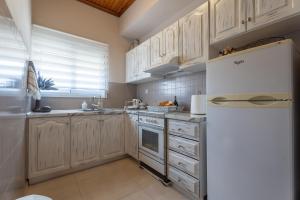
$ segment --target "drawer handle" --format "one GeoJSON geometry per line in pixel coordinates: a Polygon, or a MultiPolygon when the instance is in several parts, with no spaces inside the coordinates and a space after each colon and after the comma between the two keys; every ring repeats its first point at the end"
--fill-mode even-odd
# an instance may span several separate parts
{"type": "Polygon", "coordinates": [[[184,188],[185,189],[191,192],[192,192],[187,186],[186,188],[186,184],[185,186],[186,182],[180,178],[178,178],[177,181],[179,183],[181,183],[184,188]]]}
{"type": "Polygon", "coordinates": [[[180,128],[176,129],[179,131],[182,131],[182,129],[180,128]]]}
{"type": "Polygon", "coordinates": [[[178,162],[178,165],[184,167],[185,169],[186,165],[184,163],[180,162],[178,162]]]}
{"type": "Polygon", "coordinates": [[[178,148],[181,149],[185,150],[185,147],[181,145],[178,145],[178,148]]]}

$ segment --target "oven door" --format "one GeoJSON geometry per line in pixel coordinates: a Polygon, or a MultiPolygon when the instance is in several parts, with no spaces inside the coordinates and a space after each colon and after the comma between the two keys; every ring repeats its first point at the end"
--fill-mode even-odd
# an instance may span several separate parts
{"type": "Polygon", "coordinates": [[[162,160],[164,160],[164,130],[160,128],[149,126],[144,125],[140,125],[139,128],[139,149],[156,157],[162,160]]]}

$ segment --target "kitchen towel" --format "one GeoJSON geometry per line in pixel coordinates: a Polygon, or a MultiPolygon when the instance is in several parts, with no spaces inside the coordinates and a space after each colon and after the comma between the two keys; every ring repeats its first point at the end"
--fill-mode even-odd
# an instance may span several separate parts
{"type": "Polygon", "coordinates": [[[36,71],[34,65],[32,61],[28,61],[28,68],[27,85],[27,90],[29,95],[33,97],[33,99],[38,100],[42,99],[41,98],[40,90],[39,89],[37,79],[36,71]]]}

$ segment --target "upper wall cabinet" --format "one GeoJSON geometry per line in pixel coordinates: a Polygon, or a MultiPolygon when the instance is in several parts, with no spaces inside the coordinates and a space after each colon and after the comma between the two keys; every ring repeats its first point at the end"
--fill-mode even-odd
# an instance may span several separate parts
{"type": "Polygon", "coordinates": [[[126,57],[126,82],[129,83],[138,83],[147,81],[152,80],[155,78],[151,76],[151,74],[144,72],[149,69],[150,69],[150,40],[147,40],[141,44],[137,47],[127,52],[126,57]]]}
{"type": "Polygon", "coordinates": [[[163,30],[163,39],[165,40],[163,44],[166,46],[162,48],[164,49],[163,63],[177,63],[178,65],[178,59],[179,53],[178,49],[179,39],[179,26],[178,22],[175,22],[175,23],[163,30]]]}
{"type": "Polygon", "coordinates": [[[147,70],[150,68],[150,40],[147,40],[144,42],[136,48],[137,50],[137,55],[138,75],[138,79],[140,80],[144,78],[150,77],[150,74],[148,73],[143,72],[147,70]]]}
{"type": "Polygon", "coordinates": [[[126,82],[130,83],[131,82],[136,80],[137,74],[137,52],[136,48],[131,50],[126,54],[126,82]]]}
{"type": "Polygon", "coordinates": [[[204,63],[208,60],[209,56],[209,34],[208,7],[208,3],[205,3],[187,15],[179,20],[180,32],[180,57],[181,69],[188,69],[192,67],[192,65],[197,71],[202,70],[199,68],[205,69],[205,64],[204,63]],[[203,64],[204,67],[199,66],[194,66],[198,64],[203,64]]]}
{"type": "Polygon", "coordinates": [[[267,25],[269,23],[277,21],[275,20],[283,19],[287,17],[291,16],[299,12],[300,12],[300,1],[298,0],[248,0],[247,3],[247,26],[248,30],[250,30],[254,29],[263,25],[267,25]]]}
{"type": "Polygon", "coordinates": [[[246,31],[246,17],[245,0],[210,0],[210,21],[211,33],[210,37],[211,43],[214,43],[221,40],[237,35],[246,31]]]}
{"type": "Polygon", "coordinates": [[[158,66],[163,64],[163,59],[165,52],[165,46],[163,36],[163,32],[160,32],[155,35],[151,37],[150,42],[151,40],[151,51],[150,56],[151,64],[151,68],[158,66]]]}
{"type": "Polygon", "coordinates": [[[149,72],[153,74],[163,74],[170,71],[178,69],[179,53],[178,47],[179,41],[179,26],[178,21],[166,28],[162,31],[151,37],[150,41],[151,49],[150,58],[151,56],[151,68],[146,72],[149,72]]]}
{"type": "Polygon", "coordinates": [[[235,37],[243,33],[269,25],[286,19],[300,13],[300,0],[210,0],[210,37],[211,45],[225,39],[235,37]]]}

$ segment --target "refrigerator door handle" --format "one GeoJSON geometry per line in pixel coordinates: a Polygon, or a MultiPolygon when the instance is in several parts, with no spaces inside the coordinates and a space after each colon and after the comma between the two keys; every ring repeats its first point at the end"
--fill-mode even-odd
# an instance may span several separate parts
{"type": "Polygon", "coordinates": [[[210,101],[215,103],[224,102],[228,101],[229,100],[225,97],[220,97],[222,96],[218,97],[215,97],[210,100],[210,101]]]}
{"type": "Polygon", "coordinates": [[[272,96],[262,95],[258,96],[255,96],[250,98],[249,101],[277,101],[278,99],[272,96]]]}
{"type": "Polygon", "coordinates": [[[208,101],[208,105],[210,106],[217,107],[239,108],[287,108],[292,106],[292,101],[288,100],[289,101],[268,101],[264,100],[258,101],[260,100],[252,101],[248,101],[208,101]]]}

